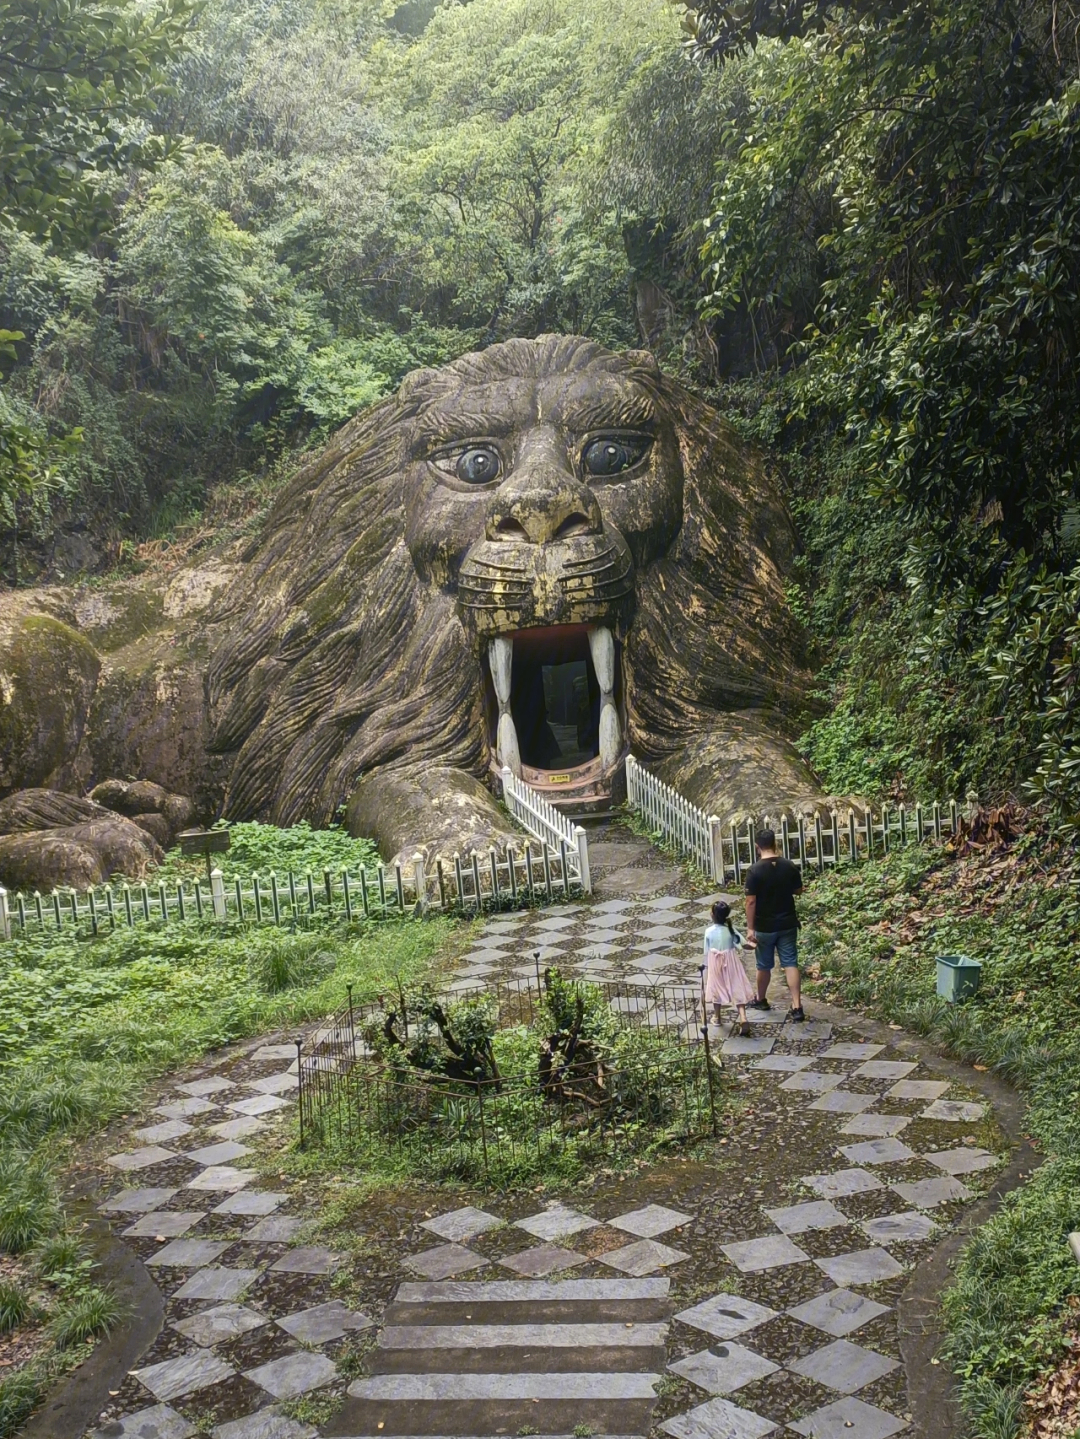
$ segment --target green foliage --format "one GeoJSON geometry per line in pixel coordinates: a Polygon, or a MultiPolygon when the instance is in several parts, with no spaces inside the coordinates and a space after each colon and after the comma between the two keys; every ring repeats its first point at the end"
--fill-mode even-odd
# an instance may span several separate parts
{"type": "Polygon", "coordinates": [[[271,872],[321,875],[327,868],[336,874],[347,867],[350,871],[377,864],[380,858],[376,847],[369,839],[354,839],[342,828],[313,829],[305,820],[286,828],[255,822],[236,823],[230,826],[230,847],[226,861],[229,872],[247,878],[253,873],[265,875],[271,872]]]}
{"type": "Polygon", "coordinates": [[[138,6],[130,0],[113,0],[112,4],[72,4],[65,0],[35,0],[33,6],[14,0],[0,2],[0,82],[5,102],[0,124],[0,204],[8,220],[36,235],[79,239],[92,237],[109,215],[108,177],[129,166],[150,164],[161,152],[161,141],[141,121],[152,116],[161,93],[165,67],[177,52],[192,12],[187,0],[161,0],[153,6],[138,6]]]}
{"type": "Polygon", "coordinates": [[[120,1309],[114,1295],[107,1289],[91,1287],[77,1295],[60,1309],[50,1326],[50,1334],[57,1347],[62,1350],[76,1345],[109,1332],[119,1320],[120,1309]]]}
{"type": "Polygon", "coordinates": [[[5,1280],[0,1280],[0,1336],[7,1334],[24,1322],[31,1312],[31,1305],[26,1296],[13,1284],[5,1280]]]}
{"type": "Polygon", "coordinates": [[[333,968],[336,961],[333,953],[326,948],[324,940],[319,936],[296,935],[279,937],[259,951],[253,968],[256,979],[265,992],[272,995],[288,990],[306,986],[327,975],[333,968]]]}
{"type": "Polygon", "coordinates": [[[59,1204],[51,1176],[42,1161],[17,1148],[0,1148],[0,1252],[15,1254],[24,1253],[50,1234],[57,1224],[59,1213],[59,1204]]]}
{"type": "Polygon", "coordinates": [[[6,1378],[0,1379],[0,1439],[13,1439],[39,1402],[45,1390],[45,1380],[34,1367],[28,1366],[6,1378]]]}

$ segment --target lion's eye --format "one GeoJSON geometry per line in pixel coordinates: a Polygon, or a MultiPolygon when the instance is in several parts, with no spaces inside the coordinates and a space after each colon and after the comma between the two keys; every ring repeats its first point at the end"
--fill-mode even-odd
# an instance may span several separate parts
{"type": "Polygon", "coordinates": [[[499,477],[502,467],[501,457],[498,450],[491,444],[471,444],[462,449],[447,451],[431,457],[436,467],[469,485],[482,485],[490,483],[499,477]]]}
{"type": "Polygon", "coordinates": [[[586,474],[599,477],[612,476],[632,467],[642,459],[649,447],[649,440],[640,437],[626,436],[622,437],[602,437],[589,442],[582,451],[582,463],[586,474]]]}
{"type": "Polygon", "coordinates": [[[500,468],[500,456],[496,450],[487,446],[477,446],[465,450],[458,456],[455,466],[455,472],[459,479],[470,484],[484,484],[493,480],[498,476],[500,468]]]}

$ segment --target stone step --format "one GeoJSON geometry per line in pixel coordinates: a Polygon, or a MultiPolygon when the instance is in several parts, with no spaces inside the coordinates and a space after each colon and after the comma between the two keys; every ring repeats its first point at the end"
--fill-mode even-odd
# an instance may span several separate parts
{"type": "Polygon", "coordinates": [[[334,1419],[320,1432],[325,1436],[370,1436],[374,1439],[392,1439],[396,1436],[514,1436],[524,1429],[540,1428],[569,1435],[577,1426],[586,1425],[596,1435],[647,1434],[656,1397],[650,1391],[648,1398],[617,1398],[596,1392],[596,1380],[618,1378],[624,1383],[657,1376],[575,1374],[517,1375],[465,1375],[376,1376],[383,1379],[430,1379],[485,1380],[484,1390],[490,1390],[496,1381],[540,1379],[551,1381],[578,1379],[589,1381],[585,1396],[538,1398],[499,1394],[490,1397],[398,1399],[359,1397],[352,1393],[334,1419]]]}
{"type": "Polygon", "coordinates": [[[377,1349],[372,1356],[371,1367],[374,1374],[435,1374],[448,1372],[482,1374],[602,1372],[615,1373],[651,1372],[664,1365],[665,1351],[663,1343],[646,1346],[610,1345],[531,1349],[519,1346],[425,1349],[377,1349]]]}
{"type": "Polygon", "coordinates": [[[588,1373],[468,1374],[442,1373],[378,1375],[353,1381],[348,1390],[350,1397],[384,1401],[467,1401],[480,1399],[573,1400],[593,1397],[610,1400],[655,1399],[654,1385],[662,1377],[657,1373],[627,1374],[588,1373]]]}
{"type": "Polygon", "coordinates": [[[587,1301],[655,1300],[666,1297],[670,1291],[670,1280],[665,1278],[639,1279],[568,1279],[560,1281],[525,1280],[511,1281],[453,1281],[405,1282],[400,1285],[395,1298],[398,1303],[437,1303],[587,1301]]]}
{"type": "Polygon", "coordinates": [[[383,1322],[392,1325],[456,1325],[464,1320],[494,1324],[545,1323],[618,1323],[666,1320],[671,1314],[671,1300],[666,1296],[643,1300],[534,1299],[515,1301],[492,1301],[482,1298],[469,1301],[392,1303],[387,1307],[383,1322]]]}
{"type": "Polygon", "coordinates": [[[663,1346],[667,1326],[660,1323],[575,1323],[478,1324],[470,1323],[448,1326],[418,1325],[386,1325],[379,1337],[379,1348],[415,1350],[420,1349],[452,1350],[488,1347],[556,1348],[595,1346],[663,1346]]]}

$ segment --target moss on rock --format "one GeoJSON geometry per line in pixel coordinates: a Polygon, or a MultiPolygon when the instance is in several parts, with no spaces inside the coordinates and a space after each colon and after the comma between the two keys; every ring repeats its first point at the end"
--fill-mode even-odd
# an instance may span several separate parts
{"type": "Polygon", "coordinates": [[[0,631],[0,795],[44,784],[75,757],[101,666],[100,656],[90,642],[70,626],[51,616],[39,613],[22,616],[0,631]]]}

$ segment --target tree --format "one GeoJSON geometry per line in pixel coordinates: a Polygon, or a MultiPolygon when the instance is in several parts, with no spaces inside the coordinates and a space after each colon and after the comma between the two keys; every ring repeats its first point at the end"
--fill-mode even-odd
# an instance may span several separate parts
{"type": "Polygon", "coordinates": [[[152,10],[126,0],[107,5],[71,0],[0,0],[0,203],[8,221],[40,237],[86,242],[106,223],[110,212],[107,177],[130,165],[144,165],[162,152],[162,140],[148,128],[163,81],[164,67],[177,52],[192,13],[191,0],[160,0],[152,10]]]}

